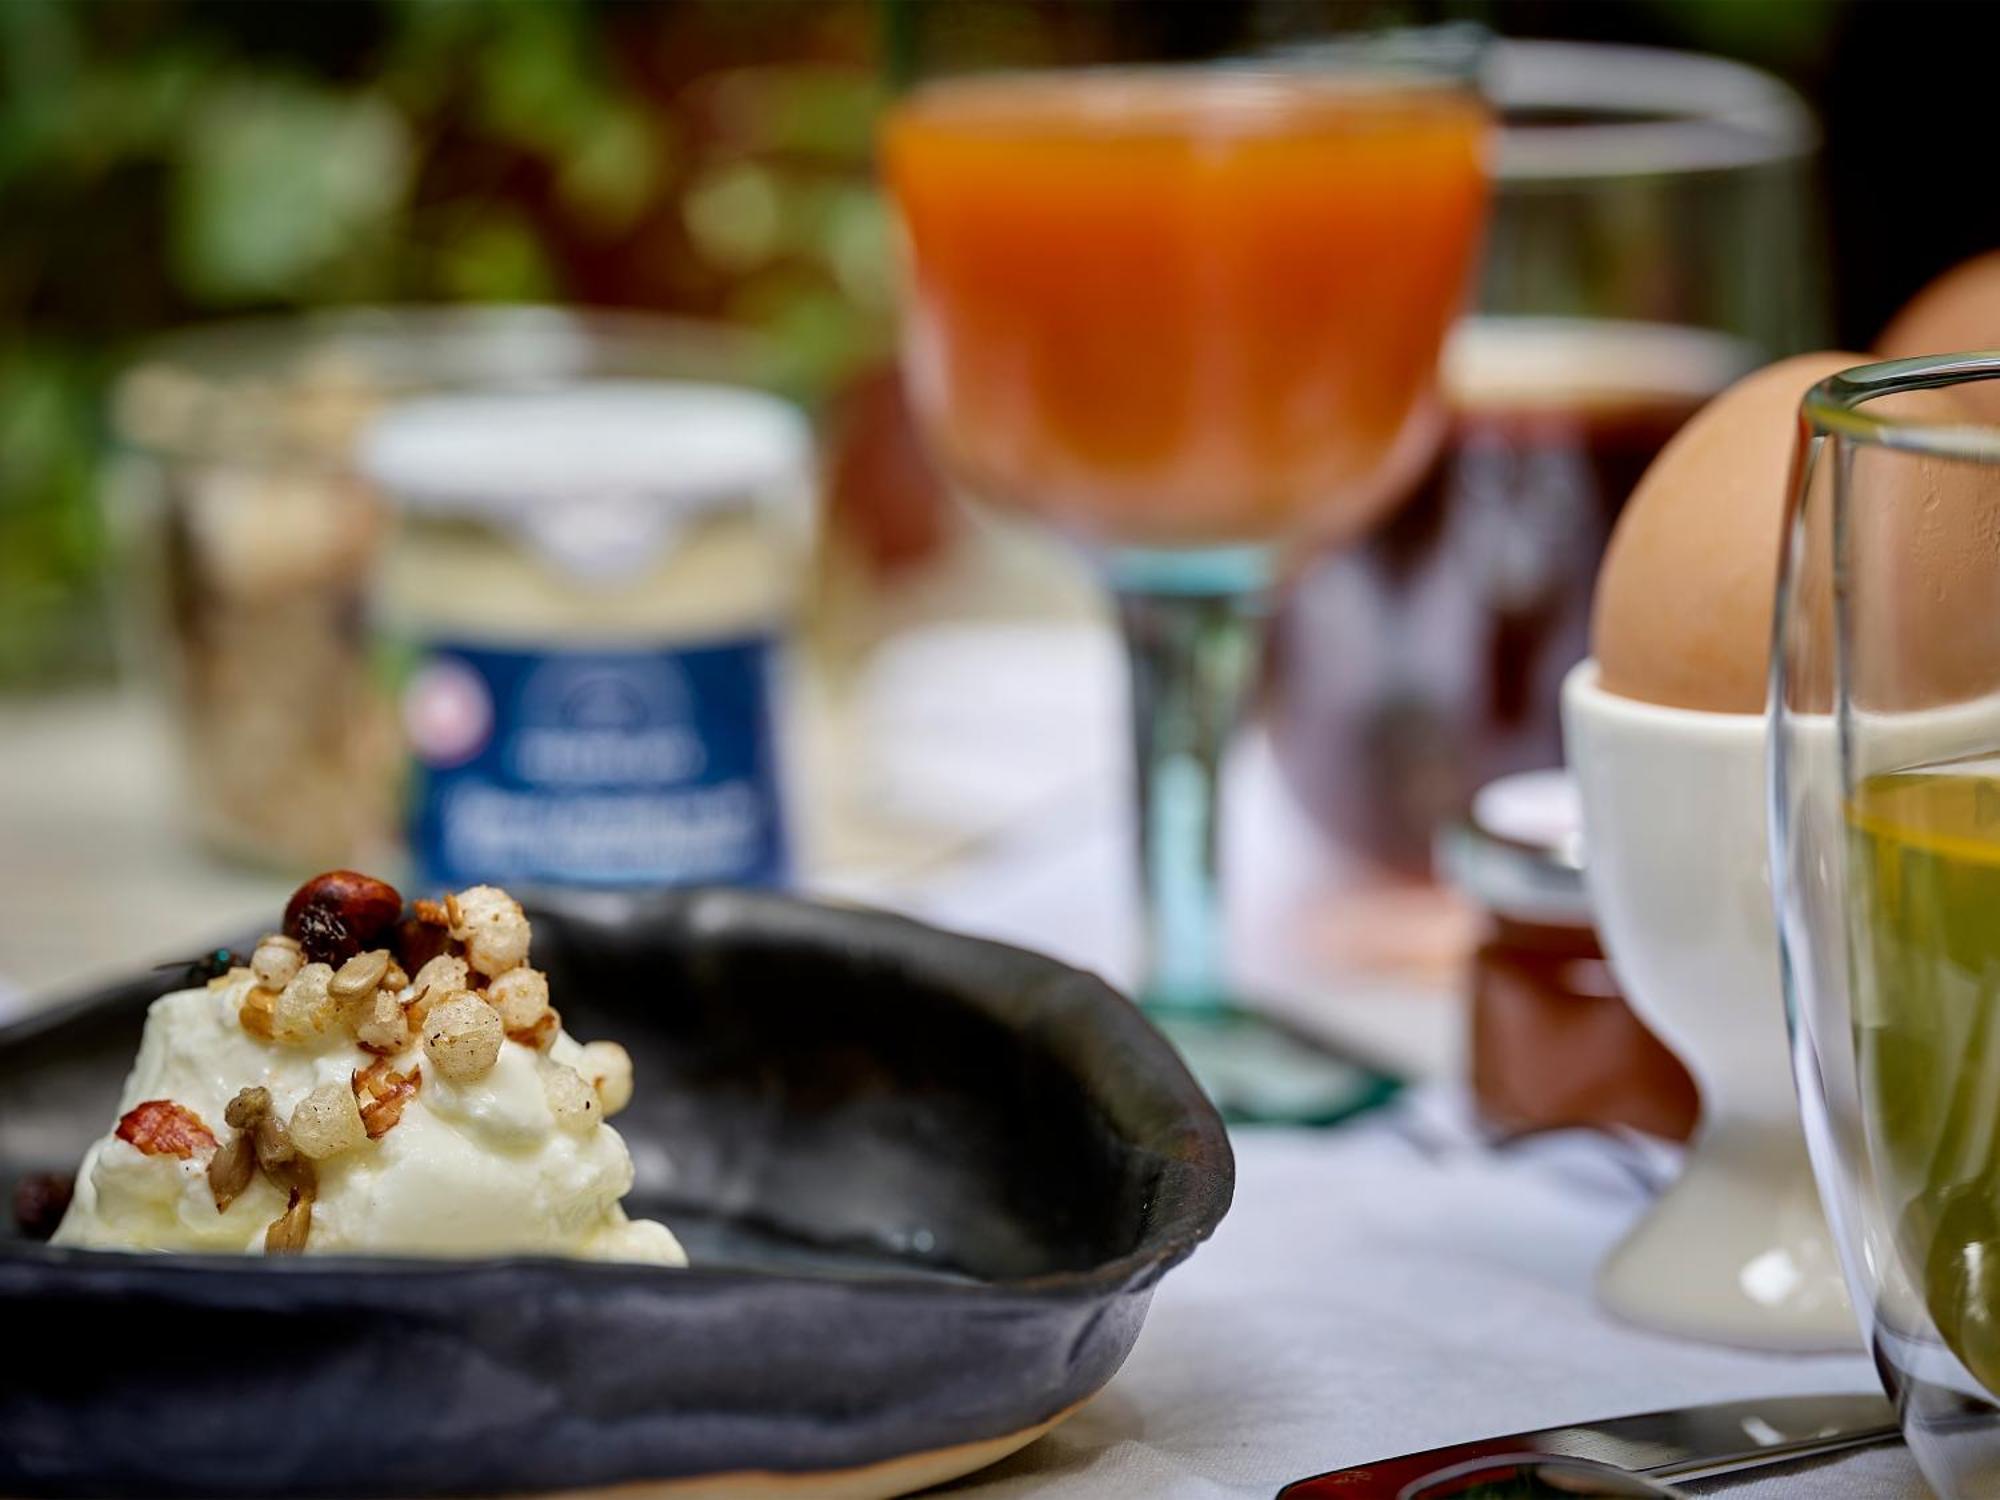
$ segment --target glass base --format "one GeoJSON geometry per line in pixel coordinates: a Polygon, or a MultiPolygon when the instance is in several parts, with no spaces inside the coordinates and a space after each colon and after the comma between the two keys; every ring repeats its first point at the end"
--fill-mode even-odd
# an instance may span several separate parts
{"type": "Polygon", "coordinates": [[[1118,548],[1097,556],[1098,565],[1118,593],[1196,599],[1225,597],[1251,601],[1267,596],[1277,574],[1278,548],[1268,545],[1179,549],[1118,548]]]}
{"type": "Polygon", "coordinates": [[[1237,1008],[1194,1009],[1148,1006],[1147,1017],[1167,1035],[1224,1119],[1234,1124],[1333,1125],[1384,1102],[1400,1090],[1400,1081],[1263,1017],[1237,1008]]]}

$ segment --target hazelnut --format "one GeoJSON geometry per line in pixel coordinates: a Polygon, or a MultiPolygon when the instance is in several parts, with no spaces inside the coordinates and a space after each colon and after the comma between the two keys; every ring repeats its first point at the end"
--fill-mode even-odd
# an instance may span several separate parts
{"type": "Polygon", "coordinates": [[[400,918],[403,904],[400,892],[385,882],[349,870],[335,870],[314,877],[295,890],[286,907],[283,933],[299,942],[308,961],[337,965],[376,944],[400,918]]]}

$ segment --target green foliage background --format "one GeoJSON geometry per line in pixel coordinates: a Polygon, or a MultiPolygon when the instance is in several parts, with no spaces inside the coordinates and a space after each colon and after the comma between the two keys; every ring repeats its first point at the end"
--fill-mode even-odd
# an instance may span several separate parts
{"type": "MultiPolygon", "coordinates": [[[[886,354],[889,298],[883,211],[867,175],[872,123],[892,78],[939,66],[1197,55],[1308,38],[1344,24],[1468,18],[1522,33],[1558,30],[1563,0],[1251,0],[1159,5],[1083,0],[0,0],[0,690],[88,679],[108,670],[103,531],[94,503],[107,379],[145,334],[202,319],[356,302],[548,299],[732,318],[776,335],[809,393],[886,354]]],[[[1714,47],[1782,67],[1812,52],[1838,0],[1608,0],[1644,40],[1714,47]]]]}
{"type": "Polygon", "coordinates": [[[810,384],[823,385],[886,348],[883,218],[866,172],[872,118],[879,103],[875,9],[866,3],[601,5],[575,0],[358,0],[342,4],[222,4],[191,0],[0,0],[0,685],[24,686],[94,675],[108,664],[101,591],[105,541],[94,504],[105,382],[144,334],[197,319],[346,303],[550,299],[677,311],[752,322],[781,336],[810,384]]]}

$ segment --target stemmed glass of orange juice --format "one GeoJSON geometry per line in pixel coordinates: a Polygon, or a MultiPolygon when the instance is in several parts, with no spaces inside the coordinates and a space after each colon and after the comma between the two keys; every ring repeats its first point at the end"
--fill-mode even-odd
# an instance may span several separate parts
{"type": "Polygon", "coordinates": [[[1269,592],[1288,549],[1358,531],[1402,495],[1439,437],[1439,351],[1470,284],[1487,195],[1487,112],[1463,80],[1348,61],[1076,70],[954,79],[919,87],[887,119],[881,153],[905,244],[904,371],[928,441],[952,478],[985,503],[1042,518],[1089,552],[1113,591],[1130,650],[1149,960],[1142,996],[1223,1106],[1240,1117],[1331,1118],[1357,1101],[1355,1070],[1282,1035],[1233,1004],[1222,952],[1216,837],[1218,764],[1253,683],[1269,592]]]}

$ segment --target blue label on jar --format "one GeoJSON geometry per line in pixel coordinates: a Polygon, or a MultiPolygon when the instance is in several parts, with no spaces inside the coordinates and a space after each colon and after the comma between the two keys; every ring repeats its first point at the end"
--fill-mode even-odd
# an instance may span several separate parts
{"type": "Polygon", "coordinates": [[[415,766],[409,829],[412,855],[428,878],[451,886],[478,882],[632,886],[707,883],[772,885],[785,881],[788,865],[773,711],[775,641],[760,636],[676,650],[513,650],[427,642],[403,691],[403,714],[415,766]]]}

